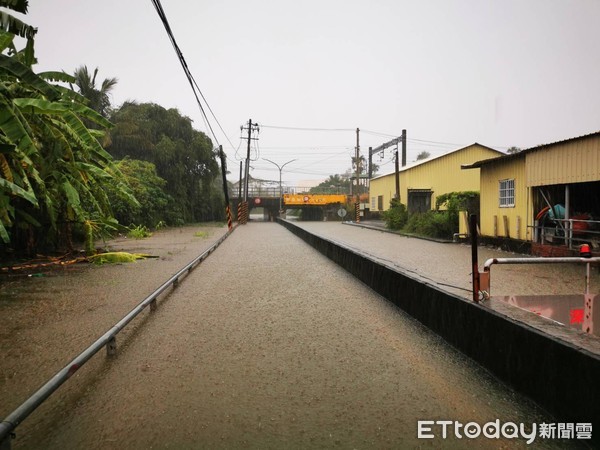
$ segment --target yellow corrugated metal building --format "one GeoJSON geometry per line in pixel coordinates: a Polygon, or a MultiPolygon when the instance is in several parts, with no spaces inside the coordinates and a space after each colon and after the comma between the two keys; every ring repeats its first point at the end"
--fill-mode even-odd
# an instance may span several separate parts
{"type": "MultiPolygon", "coordinates": [[[[474,172],[461,171],[461,165],[468,164],[488,158],[495,158],[504,153],[476,143],[469,146],[452,151],[445,154],[419,161],[401,168],[399,172],[400,196],[401,202],[407,205],[409,212],[424,211],[434,209],[437,196],[454,191],[479,191],[479,174],[474,172]]],[[[390,201],[394,198],[396,190],[395,183],[395,172],[387,174],[370,179],[370,210],[380,212],[389,209],[390,201]]]]}
{"type": "Polygon", "coordinates": [[[535,219],[545,207],[560,205],[565,208],[565,221],[585,213],[595,217],[600,217],[600,132],[527,149],[519,153],[481,161],[465,166],[464,169],[479,169],[481,182],[480,193],[480,228],[483,236],[512,238],[533,241],[537,239],[536,231],[541,231],[535,219]]]}

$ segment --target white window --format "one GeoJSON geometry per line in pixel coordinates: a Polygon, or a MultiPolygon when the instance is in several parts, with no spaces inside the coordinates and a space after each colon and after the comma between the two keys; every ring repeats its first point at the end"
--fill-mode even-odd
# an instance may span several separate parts
{"type": "Polygon", "coordinates": [[[507,179],[505,180],[499,180],[499,207],[515,207],[515,179],[507,179]]]}
{"type": "Polygon", "coordinates": [[[376,199],[378,198],[374,197],[371,197],[371,209],[372,211],[376,210],[376,199]]]}

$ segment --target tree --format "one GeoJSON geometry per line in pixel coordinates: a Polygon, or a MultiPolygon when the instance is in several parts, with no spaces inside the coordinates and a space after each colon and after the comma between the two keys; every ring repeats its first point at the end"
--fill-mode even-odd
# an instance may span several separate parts
{"type": "MultiPolygon", "coordinates": [[[[114,224],[105,188],[112,184],[135,203],[128,190],[119,179],[119,172],[108,153],[103,149],[98,140],[104,132],[98,130],[89,130],[82,121],[88,120],[106,129],[111,124],[99,114],[86,106],[84,98],[67,88],[50,82],[73,83],[74,78],[62,72],[48,72],[36,74],[30,69],[33,62],[33,37],[27,24],[0,27],[0,240],[17,250],[26,249],[32,252],[43,246],[71,245],[72,225],[88,228],[110,227],[114,224]],[[17,51],[14,44],[14,32],[29,35],[25,50],[17,51]]],[[[0,1],[0,5],[23,12],[27,5],[26,1],[0,1]],[[11,7],[20,6],[21,10],[11,7]]]]}
{"type": "Polygon", "coordinates": [[[92,75],[85,64],[77,68],[74,73],[75,83],[81,95],[87,99],[89,107],[99,113],[104,117],[108,117],[111,104],[109,94],[112,89],[117,85],[118,78],[108,78],[103,80],[99,88],[96,85],[96,79],[99,69],[96,67],[92,75]]]}
{"type": "Polygon", "coordinates": [[[157,175],[155,166],[150,162],[125,158],[116,164],[127,183],[131,188],[133,194],[138,201],[139,205],[131,205],[128,198],[124,196],[121,191],[112,187],[108,189],[108,196],[116,219],[123,225],[143,225],[149,228],[155,227],[159,222],[174,223],[177,216],[172,210],[175,203],[174,199],[163,190],[167,182],[157,175]]]}
{"type": "Polygon", "coordinates": [[[216,152],[210,139],[203,133],[193,129],[191,119],[181,115],[176,109],[166,109],[159,105],[148,103],[139,104],[127,102],[111,114],[111,120],[115,125],[110,134],[111,143],[106,149],[116,158],[128,157],[150,162],[155,165],[157,175],[167,181],[164,191],[177,201],[174,206],[178,211],[177,223],[208,220],[222,219],[224,214],[222,186],[220,190],[214,182],[220,175],[216,152]]]}
{"type": "Polygon", "coordinates": [[[348,176],[343,174],[334,174],[336,175],[331,175],[324,181],[318,185],[310,189],[310,193],[348,193],[350,188],[350,180],[348,176]]]}
{"type": "Polygon", "coordinates": [[[422,151],[417,155],[416,159],[417,161],[426,159],[430,157],[432,155],[428,152],[426,151],[422,151]]]}
{"type": "Polygon", "coordinates": [[[521,152],[522,150],[521,148],[514,146],[512,146],[508,148],[507,151],[508,154],[515,154],[521,152]]]}

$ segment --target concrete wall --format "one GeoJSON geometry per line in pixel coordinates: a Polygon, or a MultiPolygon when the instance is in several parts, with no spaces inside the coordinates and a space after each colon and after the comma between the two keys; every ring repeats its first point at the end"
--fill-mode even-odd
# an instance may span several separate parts
{"type": "MultiPolygon", "coordinates": [[[[531,398],[555,416],[558,422],[593,422],[600,417],[600,356],[596,355],[554,338],[526,325],[499,314],[484,307],[442,291],[434,286],[421,282],[321,237],[312,234],[290,222],[280,221],[285,227],[387,299],[411,315],[504,381],[531,398]]],[[[600,433],[596,432],[592,435],[595,443],[600,442],[600,433]]]]}

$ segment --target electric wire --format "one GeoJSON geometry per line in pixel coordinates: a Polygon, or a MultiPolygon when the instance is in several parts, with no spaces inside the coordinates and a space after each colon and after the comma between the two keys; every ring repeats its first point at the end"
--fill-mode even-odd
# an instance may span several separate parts
{"type": "Polygon", "coordinates": [[[355,132],[357,129],[335,128],[321,128],[299,127],[294,127],[280,126],[260,124],[260,126],[264,128],[277,129],[285,130],[304,131],[313,131],[334,132],[355,132]]]}
{"type": "Polygon", "coordinates": [[[160,0],[150,0],[155,8],[171,42],[180,63],[191,87],[195,98],[201,112],[202,117],[216,144],[219,146],[219,141],[211,125],[200,99],[201,97],[221,131],[233,149],[234,146],[218,120],[192,74],[180,48],[177,43],[161,3],[160,0]]]}

